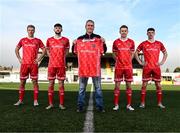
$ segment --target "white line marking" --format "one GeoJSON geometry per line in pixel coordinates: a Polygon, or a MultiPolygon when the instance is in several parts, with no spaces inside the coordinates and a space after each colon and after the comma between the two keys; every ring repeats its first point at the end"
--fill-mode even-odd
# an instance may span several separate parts
{"type": "Polygon", "coordinates": [[[92,84],[91,88],[89,101],[87,111],[85,120],[84,125],[83,132],[85,133],[90,132],[94,132],[94,122],[93,107],[93,84],[92,84]]]}

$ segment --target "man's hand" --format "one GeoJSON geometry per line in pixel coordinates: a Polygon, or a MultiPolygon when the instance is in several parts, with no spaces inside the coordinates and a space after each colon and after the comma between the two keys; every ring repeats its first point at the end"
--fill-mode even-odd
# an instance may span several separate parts
{"type": "Polygon", "coordinates": [[[22,63],[22,59],[20,58],[18,58],[20,65],[22,63]]]}
{"type": "Polygon", "coordinates": [[[41,59],[38,58],[34,60],[34,64],[38,64],[38,63],[41,59]]]}
{"type": "Polygon", "coordinates": [[[164,63],[163,62],[159,62],[158,65],[159,66],[163,65],[164,63]]]}
{"type": "Polygon", "coordinates": [[[144,62],[141,62],[143,61],[139,62],[140,65],[144,66],[148,63],[144,62]]]}

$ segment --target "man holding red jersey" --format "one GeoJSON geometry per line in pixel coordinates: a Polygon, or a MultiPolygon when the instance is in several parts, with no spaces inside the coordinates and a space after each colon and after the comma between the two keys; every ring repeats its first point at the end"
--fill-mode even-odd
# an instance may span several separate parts
{"type": "Polygon", "coordinates": [[[16,47],[15,52],[18,59],[21,65],[20,70],[20,81],[19,94],[19,98],[18,102],[13,105],[18,106],[24,103],[23,102],[26,81],[28,78],[30,73],[30,78],[32,79],[34,90],[34,106],[38,106],[38,93],[39,89],[38,82],[38,63],[43,57],[45,53],[45,49],[44,45],[40,39],[34,37],[35,30],[35,26],[31,25],[28,25],[27,28],[28,37],[23,38],[21,39],[16,47]],[[38,59],[38,53],[40,47],[42,49],[42,53],[38,59]],[[21,47],[23,51],[22,58],[21,57],[19,51],[21,47]]]}
{"type": "Polygon", "coordinates": [[[112,109],[116,111],[119,109],[119,103],[120,87],[120,83],[124,80],[126,83],[126,90],[127,100],[127,104],[126,108],[131,111],[135,110],[134,109],[131,105],[131,100],[132,94],[131,83],[133,80],[133,74],[132,61],[134,53],[135,45],[133,40],[128,38],[127,37],[128,32],[128,28],[126,25],[122,25],[119,32],[121,36],[117,39],[114,41],[112,51],[113,51],[113,55],[115,59],[116,63],[115,64],[115,75],[114,82],[115,80],[114,97],[114,103],[115,107],[112,109]]]}
{"type": "Polygon", "coordinates": [[[142,80],[143,81],[141,91],[141,101],[140,108],[145,108],[145,104],[146,88],[149,80],[151,80],[155,81],[156,90],[157,96],[158,107],[163,108],[165,108],[166,107],[162,105],[162,88],[160,83],[161,81],[161,71],[160,66],[164,64],[167,58],[167,52],[164,46],[160,41],[156,41],[154,38],[155,34],[155,29],[153,28],[148,28],[147,31],[148,40],[145,41],[140,44],[137,48],[136,53],[135,51],[135,56],[140,65],[144,66],[143,67],[143,71],[142,80]],[[141,50],[142,51],[144,55],[144,62],[143,62],[139,59],[138,54],[141,50]],[[162,62],[161,60],[159,63],[159,58],[160,50],[163,54],[162,62]]]}
{"type": "Polygon", "coordinates": [[[83,105],[84,106],[85,104],[85,93],[88,80],[89,77],[92,77],[93,84],[95,88],[95,95],[96,105],[96,109],[101,112],[104,112],[103,99],[101,85],[101,55],[107,50],[106,45],[104,41],[100,36],[93,33],[94,29],[94,21],[92,20],[87,20],[86,23],[85,27],[86,29],[86,34],[82,36],[78,37],[78,39],[73,42],[73,44],[72,51],[76,54],[77,54],[78,59],[79,77],[79,87],[78,103],[78,107],[77,112],[81,112],[84,111],[83,105]]]}
{"type": "Polygon", "coordinates": [[[48,78],[49,82],[48,95],[49,104],[46,108],[46,109],[50,109],[53,108],[53,104],[54,88],[54,82],[56,78],[58,79],[59,87],[59,108],[63,110],[65,109],[64,104],[64,82],[66,74],[65,73],[65,69],[66,63],[65,58],[69,51],[69,39],[65,37],[61,36],[62,29],[62,25],[58,23],[54,25],[54,29],[55,35],[52,37],[48,38],[46,45],[47,49],[47,53],[49,57],[48,70],[48,78]]]}

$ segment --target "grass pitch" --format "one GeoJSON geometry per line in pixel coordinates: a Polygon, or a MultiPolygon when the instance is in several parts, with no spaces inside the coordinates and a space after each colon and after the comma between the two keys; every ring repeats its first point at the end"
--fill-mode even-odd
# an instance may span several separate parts
{"type": "MultiPolygon", "coordinates": [[[[55,89],[56,91],[54,97],[55,108],[51,110],[45,110],[45,108],[48,104],[48,100],[47,93],[48,84],[44,83],[40,84],[39,101],[40,107],[33,107],[33,96],[32,85],[28,83],[26,87],[24,102],[24,106],[16,107],[12,105],[18,100],[18,83],[0,83],[0,131],[3,132],[7,131],[12,132],[58,132],[82,132],[84,124],[86,111],[85,113],[76,113],[77,102],[78,86],[77,84],[65,84],[65,105],[67,109],[63,111],[58,109],[58,87],[56,83],[55,89]]],[[[140,86],[138,85],[133,86],[133,92],[132,105],[136,110],[132,112],[126,111],[126,104],[125,87],[123,84],[121,88],[120,101],[120,110],[116,112],[112,111],[113,103],[113,91],[114,85],[108,84],[110,85],[102,85],[103,90],[104,102],[106,113],[99,113],[94,110],[94,126],[95,132],[149,132],[180,132],[180,86],[163,86],[163,102],[167,109],[163,110],[156,107],[156,94],[154,85],[149,85],[147,90],[146,105],[145,109],[139,109],[140,95],[140,86]]],[[[88,104],[89,94],[91,85],[87,86],[86,100],[88,104]]]]}

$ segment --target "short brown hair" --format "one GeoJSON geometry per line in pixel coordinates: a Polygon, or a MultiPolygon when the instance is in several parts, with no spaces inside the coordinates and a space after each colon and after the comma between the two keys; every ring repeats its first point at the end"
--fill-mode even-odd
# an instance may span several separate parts
{"type": "Polygon", "coordinates": [[[89,19],[89,20],[86,21],[86,25],[88,22],[92,22],[94,25],[94,21],[89,19]]]}
{"type": "Polygon", "coordinates": [[[128,26],[124,25],[123,24],[120,28],[120,29],[125,28],[129,29],[128,28],[128,26]]]}
{"type": "Polygon", "coordinates": [[[153,28],[149,28],[148,27],[147,32],[152,31],[156,32],[155,31],[155,29],[153,28]]]}
{"type": "Polygon", "coordinates": [[[61,27],[62,29],[62,25],[60,23],[56,23],[54,26],[54,28],[57,27],[61,27]]]}
{"type": "Polygon", "coordinates": [[[30,28],[36,29],[35,28],[35,26],[33,25],[29,25],[28,24],[27,29],[30,28]]]}

